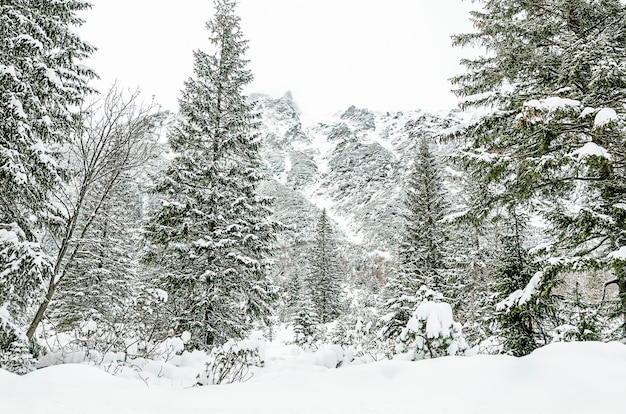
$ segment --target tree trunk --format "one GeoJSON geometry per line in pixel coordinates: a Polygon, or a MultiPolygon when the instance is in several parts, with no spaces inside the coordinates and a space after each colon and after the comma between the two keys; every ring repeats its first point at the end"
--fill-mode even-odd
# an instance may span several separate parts
{"type": "Polygon", "coordinates": [[[26,335],[29,341],[31,341],[37,328],[43,319],[48,306],[53,296],[56,289],[57,285],[54,281],[54,274],[48,288],[44,301],[40,304],[36,313],[27,331],[26,335]]]}
{"type": "Polygon", "coordinates": [[[624,331],[624,337],[626,337],[626,271],[621,270],[617,278],[617,282],[619,289],[620,310],[622,314],[623,319],[623,323],[622,327],[624,331]]]}

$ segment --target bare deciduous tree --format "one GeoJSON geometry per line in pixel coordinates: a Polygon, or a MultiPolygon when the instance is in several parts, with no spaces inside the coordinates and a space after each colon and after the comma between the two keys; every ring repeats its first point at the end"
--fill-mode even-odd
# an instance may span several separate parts
{"type": "Polygon", "coordinates": [[[144,105],[139,101],[139,92],[126,93],[115,84],[108,92],[87,104],[82,110],[83,124],[75,133],[66,149],[69,176],[67,185],[55,198],[63,219],[61,223],[53,223],[51,237],[55,251],[54,269],[49,280],[45,297],[34,316],[27,332],[27,337],[31,339],[42,320],[59,284],[63,281],[85,242],[88,231],[107,203],[115,202],[112,196],[116,187],[124,184],[124,180],[135,170],[145,164],[154,156],[158,137],[157,133],[163,117],[154,104],[144,105]]]}

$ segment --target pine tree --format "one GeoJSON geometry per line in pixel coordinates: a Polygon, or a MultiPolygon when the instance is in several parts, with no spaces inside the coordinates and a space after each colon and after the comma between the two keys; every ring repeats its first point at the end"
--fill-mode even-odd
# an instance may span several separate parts
{"type": "Polygon", "coordinates": [[[313,287],[306,281],[301,281],[299,289],[295,312],[293,318],[295,341],[298,345],[304,345],[309,344],[315,339],[316,327],[320,321],[317,312],[315,304],[313,301],[313,287]]]}
{"type": "MultiPolygon", "coordinates": [[[[498,303],[495,318],[500,328],[498,334],[504,338],[504,350],[516,356],[525,356],[537,348],[548,343],[550,339],[548,334],[550,323],[556,320],[554,305],[554,297],[550,291],[552,286],[545,283],[540,283],[544,277],[541,264],[535,262],[524,245],[525,223],[524,217],[512,211],[507,220],[507,232],[501,238],[501,248],[499,254],[499,262],[494,270],[493,278],[495,278],[498,303]]],[[[553,327],[558,324],[554,322],[553,327]]]]}
{"type": "Polygon", "coordinates": [[[326,323],[335,319],[340,315],[341,309],[341,280],[340,267],[337,259],[338,255],[332,230],[327,214],[326,209],[323,209],[317,225],[316,232],[311,254],[310,265],[310,273],[307,283],[310,285],[313,303],[315,304],[317,310],[317,314],[321,323],[326,323]]]}
{"type": "Polygon", "coordinates": [[[444,278],[446,238],[445,227],[442,221],[447,211],[448,206],[437,160],[430,150],[428,141],[422,137],[417,156],[407,183],[405,225],[402,242],[399,254],[402,270],[416,280],[419,285],[426,285],[432,289],[443,292],[446,282],[444,278]]]}
{"type": "Polygon", "coordinates": [[[88,3],[74,0],[60,0],[55,2],[25,1],[0,3],[0,120],[0,236],[0,307],[9,312],[1,312],[0,323],[0,352],[7,351],[15,340],[24,337],[20,327],[26,322],[24,312],[41,295],[43,282],[53,269],[48,256],[43,250],[39,239],[41,227],[58,219],[58,212],[51,202],[50,196],[58,187],[64,176],[58,158],[58,151],[69,135],[77,120],[76,114],[73,110],[90,91],[86,81],[94,76],[93,72],[80,65],[79,61],[89,56],[95,49],[83,41],[71,30],[71,26],[78,26],[83,23],[77,16],[78,12],[90,7],[88,3]]]}
{"type": "Polygon", "coordinates": [[[399,268],[386,284],[383,294],[383,306],[382,333],[385,338],[395,338],[405,326],[419,302],[417,291],[424,285],[431,289],[448,292],[445,267],[446,232],[442,220],[445,216],[448,205],[445,198],[445,194],[437,160],[430,150],[428,141],[423,137],[407,183],[405,207],[403,240],[399,252],[399,268]]]}
{"type": "Polygon", "coordinates": [[[204,348],[225,342],[228,338],[244,336],[254,318],[264,318],[271,314],[275,294],[267,275],[268,259],[276,225],[270,219],[269,200],[260,197],[256,191],[261,178],[260,144],[253,104],[241,92],[253,79],[243,55],[248,47],[240,28],[240,19],[235,13],[236,0],[215,0],[215,16],[207,25],[211,47],[215,49],[214,55],[199,51],[194,51],[194,76],[187,80],[180,101],[180,122],[169,132],[168,141],[175,155],[157,189],[163,199],[162,206],[148,225],[147,237],[153,246],[147,260],[163,267],[163,276],[159,282],[162,288],[168,292],[173,318],[172,322],[177,331],[189,330],[193,336],[188,346],[204,348]]]}
{"type": "MultiPolygon", "coordinates": [[[[626,5],[617,0],[577,0],[534,2],[499,0],[485,2],[482,10],[471,15],[478,32],[456,36],[456,45],[474,44],[486,49],[490,55],[463,61],[468,71],[454,79],[459,96],[467,98],[462,107],[493,106],[496,110],[465,132],[472,139],[464,154],[467,169],[474,179],[489,186],[491,208],[515,209],[519,206],[544,215],[551,222],[554,236],[553,257],[568,257],[568,270],[601,267],[612,270],[622,298],[622,315],[626,322],[626,278],[614,253],[626,244],[624,197],[626,193],[623,140],[626,135],[624,103],[626,96],[626,58],[623,45],[626,41],[626,5]]],[[[553,260],[560,267],[566,263],[553,260]]]]}

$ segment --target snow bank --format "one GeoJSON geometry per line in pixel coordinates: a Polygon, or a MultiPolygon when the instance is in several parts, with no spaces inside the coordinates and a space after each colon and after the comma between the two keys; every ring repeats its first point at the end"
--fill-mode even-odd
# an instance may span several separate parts
{"type": "Polygon", "coordinates": [[[384,361],[335,369],[324,368],[311,362],[306,365],[299,356],[289,360],[275,361],[270,357],[267,364],[248,382],[222,386],[195,387],[186,389],[160,386],[147,387],[142,381],[117,378],[92,367],[76,365],[49,367],[21,377],[0,370],[0,412],[5,413],[34,414],[87,413],[93,414],[238,413],[278,414],[285,413],[379,413],[412,412],[506,414],[527,413],[574,414],[593,413],[616,414],[624,412],[622,395],[626,384],[626,346],[619,343],[574,343],[551,344],[524,358],[501,356],[447,357],[416,362],[398,361],[384,361]]]}

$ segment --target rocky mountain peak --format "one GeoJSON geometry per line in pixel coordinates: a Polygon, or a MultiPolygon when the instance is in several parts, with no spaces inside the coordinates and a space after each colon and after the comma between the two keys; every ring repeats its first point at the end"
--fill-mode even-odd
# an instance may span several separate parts
{"type": "MultiPolygon", "coordinates": [[[[263,143],[262,154],[269,179],[263,186],[263,192],[275,198],[276,217],[295,230],[286,232],[282,241],[289,244],[297,238],[305,238],[312,234],[320,211],[325,208],[344,242],[372,251],[395,251],[402,231],[402,211],[405,190],[403,186],[421,136],[432,139],[434,152],[444,157],[456,149],[456,143],[443,143],[439,137],[467,124],[471,117],[459,111],[436,114],[419,111],[380,113],[353,106],[323,122],[313,123],[303,127],[296,105],[289,93],[277,99],[264,96],[256,97],[261,115],[263,143]]],[[[459,188],[462,175],[450,165],[443,170],[447,185],[459,188]]],[[[451,193],[460,192],[453,188],[451,193]]]]}

